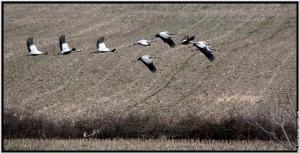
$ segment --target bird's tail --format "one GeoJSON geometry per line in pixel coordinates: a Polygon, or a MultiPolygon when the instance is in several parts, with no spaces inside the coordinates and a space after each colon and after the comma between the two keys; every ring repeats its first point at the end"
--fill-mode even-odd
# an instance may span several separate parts
{"type": "Polygon", "coordinates": [[[117,48],[115,48],[110,51],[112,52],[117,52],[116,49],[117,48]]]}

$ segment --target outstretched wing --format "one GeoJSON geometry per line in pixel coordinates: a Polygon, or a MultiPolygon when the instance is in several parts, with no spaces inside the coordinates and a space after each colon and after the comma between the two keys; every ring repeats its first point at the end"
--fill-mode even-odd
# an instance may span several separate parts
{"type": "Polygon", "coordinates": [[[212,62],[214,60],[214,56],[212,52],[208,47],[202,48],[200,48],[197,46],[198,49],[212,62]]]}
{"type": "Polygon", "coordinates": [[[151,72],[156,72],[156,68],[153,63],[154,62],[148,63],[142,60],[143,63],[148,67],[151,72]]]}
{"type": "Polygon", "coordinates": [[[138,59],[142,59],[140,60],[148,67],[151,72],[155,72],[156,71],[156,67],[154,66],[152,58],[151,60],[149,55],[145,55],[141,57],[138,59]]]}
{"type": "Polygon", "coordinates": [[[100,48],[100,44],[103,43],[104,43],[104,36],[100,36],[97,40],[97,44],[95,45],[97,45],[97,49],[100,48]]]}
{"type": "Polygon", "coordinates": [[[191,41],[195,39],[195,36],[191,36],[188,40],[189,41],[191,41]]]}
{"type": "Polygon", "coordinates": [[[65,43],[66,43],[65,35],[63,33],[59,38],[59,46],[61,51],[63,51],[63,49],[62,44],[65,43]]]}
{"type": "Polygon", "coordinates": [[[195,39],[195,36],[191,36],[191,37],[188,35],[187,35],[182,39],[181,44],[187,45],[188,44],[192,42],[189,42],[195,39]]]}
{"type": "Polygon", "coordinates": [[[33,37],[29,37],[27,40],[27,46],[28,52],[31,52],[30,47],[32,44],[33,46],[33,37]]]}
{"type": "Polygon", "coordinates": [[[174,42],[171,38],[165,39],[166,38],[161,38],[164,42],[168,44],[171,48],[175,47],[175,43],[174,42]]]}
{"type": "Polygon", "coordinates": [[[156,68],[153,63],[149,63],[151,64],[145,64],[149,69],[151,72],[156,72],[156,68]]]}
{"type": "Polygon", "coordinates": [[[104,36],[100,36],[98,40],[97,39],[98,49],[105,50],[106,50],[107,47],[106,46],[104,42],[104,36]]]}

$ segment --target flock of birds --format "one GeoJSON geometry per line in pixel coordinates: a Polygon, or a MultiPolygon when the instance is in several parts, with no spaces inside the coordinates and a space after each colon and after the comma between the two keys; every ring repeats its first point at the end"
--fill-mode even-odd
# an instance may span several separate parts
{"type": "MultiPolygon", "coordinates": [[[[219,50],[214,48],[213,49],[212,44],[208,43],[202,41],[194,42],[195,36],[191,36],[187,35],[179,42],[183,45],[193,44],[193,46],[197,47],[197,49],[205,55],[211,62],[214,60],[214,55],[212,50],[217,51],[219,50]]],[[[70,48],[66,40],[66,36],[62,34],[59,38],[59,44],[60,50],[59,55],[64,55],[69,54],[73,51],[74,51],[78,52],[82,50],[76,50],[76,48],[70,48]]],[[[27,44],[28,54],[30,56],[44,55],[48,55],[50,53],[46,52],[43,52],[39,50],[38,49],[33,41],[33,37],[29,37],[27,40],[27,44]]],[[[171,48],[175,47],[175,44],[171,37],[172,35],[176,35],[175,33],[171,33],[167,31],[156,33],[155,38],[160,38],[163,42],[168,44],[171,48]]],[[[140,57],[134,62],[136,62],[140,61],[148,67],[151,72],[156,72],[156,68],[153,62],[153,58],[156,58],[153,56],[148,55],[144,55],[140,57]]],[[[111,49],[107,47],[106,46],[104,42],[104,37],[102,36],[97,39],[96,45],[97,49],[95,52],[98,53],[113,52],[117,52],[116,48],[111,49]]],[[[141,45],[145,47],[150,46],[151,43],[156,41],[158,41],[154,39],[150,40],[142,39],[134,43],[133,45],[141,45]]]]}

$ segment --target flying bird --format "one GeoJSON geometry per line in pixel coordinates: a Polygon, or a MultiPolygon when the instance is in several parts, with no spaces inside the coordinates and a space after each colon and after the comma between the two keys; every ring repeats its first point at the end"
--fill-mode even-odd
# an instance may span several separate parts
{"type": "Polygon", "coordinates": [[[175,47],[175,43],[174,42],[171,38],[171,35],[177,35],[175,33],[171,33],[167,31],[163,31],[163,32],[158,33],[154,36],[157,37],[158,37],[162,39],[164,43],[167,43],[171,48],[174,47],[175,47]]]}
{"type": "Polygon", "coordinates": [[[76,50],[76,48],[71,48],[73,49],[69,48],[68,42],[67,44],[65,36],[63,33],[59,38],[59,42],[60,52],[59,54],[68,54],[72,52],[73,51],[79,51],[81,50],[76,50]]]}
{"type": "Polygon", "coordinates": [[[151,72],[156,72],[156,67],[154,66],[152,58],[156,58],[149,55],[144,55],[140,57],[136,60],[143,62],[147,67],[148,67],[151,72]]]}
{"type": "Polygon", "coordinates": [[[48,53],[49,52],[42,53],[44,52],[39,51],[33,41],[33,37],[29,37],[27,40],[27,44],[28,54],[30,56],[43,55],[47,55],[48,53]]]}
{"type": "Polygon", "coordinates": [[[187,35],[182,39],[181,44],[186,45],[192,43],[192,42],[195,38],[195,36],[191,36],[191,37],[188,35],[187,35]]]}
{"type": "Polygon", "coordinates": [[[150,40],[143,39],[139,40],[132,45],[141,45],[147,47],[145,46],[150,46],[151,42],[156,42],[156,40],[150,40]]]}
{"type": "Polygon", "coordinates": [[[96,45],[97,49],[96,53],[111,52],[116,52],[116,48],[113,49],[107,48],[104,42],[104,36],[100,36],[98,40],[97,38],[97,42],[96,45]]]}
{"type": "Polygon", "coordinates": [[[200,41],[192,44],[197,47],[211,62],[214,60],[214,56],[212,51],[208,45],[207,46],[206,42],[200,41]]]}

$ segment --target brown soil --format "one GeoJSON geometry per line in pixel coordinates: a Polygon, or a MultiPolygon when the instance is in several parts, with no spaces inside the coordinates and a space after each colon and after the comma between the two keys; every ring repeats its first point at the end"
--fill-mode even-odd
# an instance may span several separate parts
{"type": "Polygon", "coordinates": [[[259,107],[271,108],[281,94],[289,94],[296,104],[296,59],[297,53],[296,44],[296,4],[290,4],[192,4],[99,4],[4,4],[3,42],[4,76],[4,111],[12,110],[19,114],[26,113],[56,121],[65,119],[75,121],[82,119],[95,118],[105,114],[126,115],[131,112],[137,112],[141,114],[154,114],[174,120],[179,119],[191,114],[216,121],[228,118],[233,110],[244,111],[259,107]],[[178,44],[185,34],[196,35],[196,40],[211,42],[221,50],[215,52],[215,60],[211,63],[203,54],[188,47],[177,44],[175,48],[170,48],[161,41],[154,43],[150,47],[132,46],[133,42],[140,38],[152,39],[157,32],[166,31],[178,33],[173,39],[178,44]],[[75,47],[83,51],[64,56],[58,55],[58,38],[64,32],[71,47],[75,47]],[[27,56],[26,39],[33,36],[39,50],[50,52],[50,55],[33,57],[27,56]],[[152,73],[141,63],[131,62],[139,56],[149,54],[158,57],[154,61],[158,72],[152,73]],[[104,35],[108,47],[117,48],[118,53],[94,54],[96,41],[100,35],[104,35]]]}

